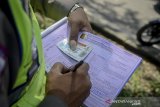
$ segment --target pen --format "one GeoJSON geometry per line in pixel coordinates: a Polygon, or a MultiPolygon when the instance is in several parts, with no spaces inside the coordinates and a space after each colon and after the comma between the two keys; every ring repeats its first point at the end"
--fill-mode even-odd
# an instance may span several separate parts
{"type": "Polygon", "coordinates": [[[70,67],[69,70],[69,71],[74,72],[85,62],[82,60],[75,65],[70,67]]]}

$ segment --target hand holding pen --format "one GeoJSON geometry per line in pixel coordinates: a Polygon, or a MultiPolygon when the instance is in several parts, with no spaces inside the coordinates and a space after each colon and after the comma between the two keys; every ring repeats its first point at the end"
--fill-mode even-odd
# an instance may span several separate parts
{"type": "Polygon", "coordinates": [[[64,66],[63,64],[59,63],[54,64],[54,65],[51,70],[47,76],[47,78],[46,91],[47,95],[53,95],[58,97],[64,101],[69,107],[76,107],[80,106],[83,102],[88,96],[90,92],[91,84],[91,82],[88,74],[89,66],[88,64],[82,61],[81,61],[75,65],[70,67],[69,69],[64,66]]]}

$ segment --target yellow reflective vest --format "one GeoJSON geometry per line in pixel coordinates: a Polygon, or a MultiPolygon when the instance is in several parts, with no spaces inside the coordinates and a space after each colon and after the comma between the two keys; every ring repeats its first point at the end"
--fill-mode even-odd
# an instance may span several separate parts
{"type": "Polygon", "coordinates": [[[36,72],[29,83],[24,89],[21,93],[21,97],[11,106],[16,107],[34,107],[38,105],[43,99],[45,95],[45,86],[46,82],[45,69],[45,64],[43,52],[42,45],[40,30],[38,23],[31,8],[31,18],[27,15],[22,6],[20,0],[9,0],[9,4],[16,26],[17,29],[19,34],[22,46],[22,59],[20,67],[18,73],[16,81],[13,88],[15,88],[19,86],[27,81],[27,73],[33,62],[32,59],[32,32],[34,32],[35,39],[37,46],[37,50],[38,56],[39,66],[36,72]]]}

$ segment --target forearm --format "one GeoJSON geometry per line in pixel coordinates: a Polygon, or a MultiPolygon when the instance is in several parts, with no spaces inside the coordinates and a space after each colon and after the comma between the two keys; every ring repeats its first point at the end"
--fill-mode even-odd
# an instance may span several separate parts
{"type": "Polygon", "coordinates": [[[39,104],[39,107],[54,107],[52,106],[57,107],[68,107],[62,100],[55,96],[49,95],[45,97],[43,101],[39,104]]]}
{"type": "Polygon", "coordinates": [[[34,10],[46,15],[46,16],[51,18],[55,20],[59,20],[61,18],[65,16],[67,16],[67,15],[72,7],[73,7],[76,2],[77,4],[79,0],[31,0],[31,4],[34,9],[34,10]]]}

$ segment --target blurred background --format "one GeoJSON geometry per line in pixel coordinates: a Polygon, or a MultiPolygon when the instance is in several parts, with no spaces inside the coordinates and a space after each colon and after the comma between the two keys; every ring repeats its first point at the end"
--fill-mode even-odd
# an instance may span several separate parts
{"type": "MultiPolygon", "coordinates": [[[[88,15],[89,19],[94,30],[97,34],[113,42],[121,47],[126,49],[138,55],[143,58],[143,62],[142,63],[130,79],[118,97],[137,97],[144,98],[151,97],[156,99],[160,99],[160,46],[159,42],[157,43],[149,44],[140,43],[144,41],[142,41],[142,37],[143,35],[145,40],[147,37],[151,37],[150,38],[147,42],[151,42],[152,38],[159,41],[160,39],[160,21],[156,21],[160,19],[160,1],[158,0],[83,0],[83,5],[85,10],[88,15]],[[150,22],[154,22],[155,24],[154,25],[150,24],[150,22]],[[147,34],[142,35],[142,33],[146,33],[147,34]],[[143,28],[143,27],[147,25],[147,27],[143,28]],[[139,39],[137,39],[137,36],[139,36],[139,39]]],[[[55,21],[44,16],[39,13],[36,13],[39,23],[41,27],[42,31],[49,26],[55,22],[55,21]]]]}

